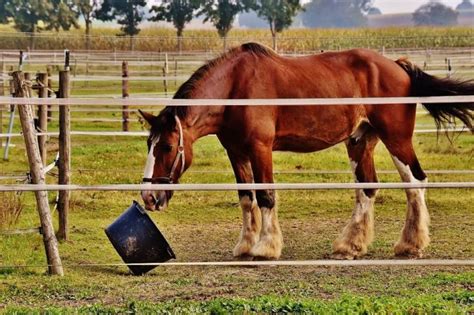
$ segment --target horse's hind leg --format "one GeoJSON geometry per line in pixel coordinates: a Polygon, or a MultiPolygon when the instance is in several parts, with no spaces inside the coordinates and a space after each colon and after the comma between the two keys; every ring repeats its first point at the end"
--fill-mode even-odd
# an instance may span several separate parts
{"type": "MultiPolygon", "coordinates": [[[[425,201],[425,189],[418,189],[406,189],[407,203],[407,209],[406,220],[399,240],[394,248],[395,254],[398,256],[413,257],[417,258],[422,257],[422,250],[430,243],[429,232],[429,215],[425,201]]],[[[413,149],[411,141],[402,145],[398,144],[396,145],[386,144],[392,156],[393,161],[398,170],[403,181],[410,183],[415,183],[426,182],[427,178],[420,165],[413,149]]]]}
{"type": "MultiPolygon", "coordinates": [[[[387,148],[391,155],[394,163],[403,181],[409,183],[415,183],[426,182],[427,178],[420,165],[413,148],[412,141],[416,106],[404,106],[405,112],[396,112],[390,116],[390,123],[385,120],[380,118],[377,130],[380,134],[381,139],[387,148]]],[[[407,203],[407,209],[406,220],[399,240],[395,246],[394,251],[397,256],[414,257],[422,257],[422,251],[429,243],[429,216],[424,197],[425,189],[406,189],[407,203]]]]}
{"type": "MultiPolygon", "coordinates": [[[[237,245],[234,247],[233,254],[236,257],[250,255],[251,248],[259,241],[261,226],[261,213],[256,200],[254,191],[246,190],[240,190],[238,193],[242,214],[243,224],[237,245]]],[[[251,166],[248,158],[228,152],[229,157],[233,168],[237,183],[253,183],[253,176],[251,166]]]]}
{"type": "MultiPolygon", "coordinates": [[[[377,190],[373,189],[356,189],[356,203],[350,220],[343,230],[342,234],[333,242],[333,253],[332,257],[336,259],[352,259],[364,255],[367,251],[367,247],[373,241],[374,219],[374,203],[377,190]]],[[[377,182],[377,178],[374,165],[373,153],[378,140],[372,130],[366,130],[364,134],[359,136],[355,135],[345,142],[347,149],[356,182],[377,182]]]]}

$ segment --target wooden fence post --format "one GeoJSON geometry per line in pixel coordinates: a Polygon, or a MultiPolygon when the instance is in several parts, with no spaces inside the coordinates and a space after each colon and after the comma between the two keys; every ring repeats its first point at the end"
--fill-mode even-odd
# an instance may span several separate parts
{"type": "MultiPolygon", "coordinates": [[[[10,107],[10,112],[7,133],[11,133],[13,129],[14,120],[15,112],[15,105],[11,104],[10,107]]],[[[8,160],[10,141],[11,143],[11,137],[7,137],[5,142],[5,146],[3,160],[6,161],[8,160]]],[[[9,80],[10,95],[14,95],[14,87],[13,80],[9,80]]]]}
{"type": "MultiPolygon", "coordinates": [[[[59,163],[58,167],[59,169],[59,184],[62,184],[66,185],[70,183],[70,151],[71,147],[70,138],[70,112],[69,105],[59,105],[59,163]]],[[[63,240],[68,240],[68,218],[70,194],[68,191],[59,191],[58,207],[59,219],[58,239],[63,240]]],[[[70,74],[69,70],[59,71],[59,98],[68,98],[70,94],[70,74]]]]}
{"type": "MultiPolygon", "coordinates": [[[[125,99],[129,97],[129,79],[128,81],[129,76],[128,63],[127,61],[123,61],[122,64],[122,97],[125,99]]],[[[123,109],[122,114],[122,131],[129,131],[129,105],[125,105],[121,108],[123,109]]]]}
{"type": "Polygon", "coordinates": [[[163,81],[165,96],[169,95],[168,94],[167,79],[166,69],[163,66],[162,70],[163,74],[163,81]]]}
{"type": "Polygon", "coordinates": [[[24,75],[24,79],[27,83],[28,82],[25,86],[26,89],[28,94],[27,93],[28,97],[32,97],[33,92],[31,84],[31,73],[27,72],[25,72],[24,75]]]}
{"type": "MultiPolygon", "coordinates": [[[[50,274],[62,276],[64,274],[59,253],[57,241],[54,231],[48,200],[48,195],[46,191],[35,191],[37,205],[37,209],[40,217],[43,240],[45,247],[48,265],[48,269],[50,274]]],[[[18,107],[21,124],[26,146],[27,153],[30,166],[30,171],[32,184],[45,184],[45,176],[43,172],[43,167],[39,151],[38,144],[36,141],[32,107],[27,105],[19,105],[18,107]]],[[[13,77],[16,97],[26,97],[28,92],[24,84],[24,77],[21,71],[17,71],[13,73],[13,77]]]]}
{"type": "MultiPolygon", "coordinates": [[[[38,111],[39,129],[43,132],[47,132],[48,128],[48,105],[38,105],[38,111]]],[[[39,98],[48,98],[48,92],[47,87],[48,77],[47,73],[37,73],[38,87],[38,94],[39,98]]],[[[47,136],[43,135],[38,137],[39,147],[43,163],[45,166],[47,163],[47,151],[46,146],[47,136]]]]}

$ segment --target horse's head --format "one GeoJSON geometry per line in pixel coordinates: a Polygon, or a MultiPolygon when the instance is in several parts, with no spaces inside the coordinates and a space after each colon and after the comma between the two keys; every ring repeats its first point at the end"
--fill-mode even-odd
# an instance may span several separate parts
{"type": "MultiPolygon", "coordinates": [[[[183,127],[183,123],[176,114],[164,111],[157,116],[141,111],[140,112],[144,119],[150,124],[151,128],[150,135],[147,141],[148,149],[148,155],[144,174],[143,183],[162,184],[178,183],[179,178],[190,165],[192,160],[192,144],[191,139],[187,131],[183,127]]],[[[143,190],[141,194],[146,210],[161,210],[165,209],[174,192],[172,191],[161,191],[143,190]]]]}

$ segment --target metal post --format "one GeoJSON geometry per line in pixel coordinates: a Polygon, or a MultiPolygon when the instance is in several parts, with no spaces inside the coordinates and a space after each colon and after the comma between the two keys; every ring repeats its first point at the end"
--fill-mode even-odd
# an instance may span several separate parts
{"type": "MultiPolygon", "coordinates": [[[[59,106],[59,166],[58,164],[59,172],[59,184],[63,184],[65,185],[70,184],[70,151],[71,147],[70,140],[70,111],[69,106],[59,106]]],[[[59,220],[58,239],[63,240],[68,240],[68,218],[70,194],[68,191],[59,191],[58,206],[59,220]]],[[[59,71],[59,98],[68,98],[70,93],[69,85],[70,79],[70,74],[68,70],[59,71]]]]}
{"type": "MultiPolygon", "coordinates": [[[[122,65],[122,96],[124,99],[129,97],[129,77],[128,62],[123,60],[122,65]]],[[[123,109],[122,114],[122,131],[129,131],[129,105],[125,105],[121,108],[123,109]]]]}
{"type": "MultiPolygon", "coordinates": [[[[40,217],[43,239],[47,258],[49,273],[55,275],[64,275],[58,248],[57,240],[54,231],[48,200],[48,195],[46,191],[35,191],[38,212],[40,217]]],[[[32,184],[45,184],[45,176],[43,172],[43,167],[39,151],[38,144],[36,140],[32,106],[20,105],[18,109],[28,157],[32,184]]],[[[13,76],[15,87],[15,97],[24,97],[28,96],[28,92],[23,83],[24,78],[21,71],[15,71],[13,76]]]]}
{"type": "MultiPolygon", "coordinates": [[[[5,72],[4,61],[4,56],[2,51],[2,57],[0,63],[0,96],[4,96],[4,79],[3,77],[5,72]]],[[[4,105],[0,105],[0,133],[3,133],[3,117],[4,105]]],[[[3,145],[3,141],[4,140],[0,139],[0,149],[3,145]]]]}
{"type": "MultiPolygon", "coordinates": [[[[52,68],[49,64],[49,66],[47,66],[47,78],[48,76],[47,85],[47,97],[50,98],[52,97],[52,68]]],[[[49,105],[47,106],[48,110],[47,116],[48,118],[48,122],[50,122],[52,117],[51,105],[49,105]]]]}

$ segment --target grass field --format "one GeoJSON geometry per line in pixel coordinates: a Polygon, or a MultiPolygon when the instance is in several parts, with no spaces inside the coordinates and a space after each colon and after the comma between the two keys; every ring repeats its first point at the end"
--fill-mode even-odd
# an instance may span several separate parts
{"type": "MultiPolygon", "coordinates": [[[[140,200],[139,192],[73,192],[70,219],[70,241],[61,243],[60,250],[66,274],[63,278],[46,276],[44,248],[39,234],[0,235],[0,266],[34,265],[26,268],[0,267],[0,313],[129,313],[146,312],[169,313],[308,313],[387,313],[391,314],[474,313],[474,267],[326,267],[158,267],[147,275],[138,277],[130,275],[126,267],[99,266],[82,268],[78,264],[120,262],[120,258],[109,242],[103,230],[136,199],[140,200]]],[[[169,241],[179,261],[219,261],[232,260],[232,249],[237,239],[241,224],[241,216],[236,192],[176,192],[166,212],[150,214],[169,241]]],[[[285,242],[282,260],[327,259],[331,251],[331,244],[350,217],[354,199],[354,191],[283,191],[279,193],[279,215],[285,242]]],[[[146,157],[146,143],[144,138],[120,137],[91,137],[75,136],[72,140],[72,183],[85,185],[140,182],[146,157]]],[[[436,189],[427,191],[427,202],[431,215],[431,244],[423,258],[458,259],[474,259],[474,194],[468,189],[436,189]]],[[[474,170],[474,137],[466,132],[455,136],[450,143],[443,134],[417,134],[414,139],[415,147],[424,170],[474,170]]],[[[393,248],[404,222],[406,202],[405,193],[400,190],[379,191],[376,203],[376,237],[366,259],[393,259],[393,248]]],[[[209,136],[196,142],[193,165],[181,180],[185,183],[233,183],[234,179],[225,152],[215,137],[209,136]]],[[[274,154],[275,169],[279,171],[350,170],[344,146],[339,145],[321,152],[308,154],[278,152],[274,154]]],[[[10,225],[2,221],[0,230],[39,227],[33,193],[19,195],[0,193],[0,212],[17,198],[23,208],[18,221],[10,225]]],[[[118,131],[121,123],[80,121],[73,118],[120,118],[120,113],[94,113],[72,112],[72,130],[118,131]]],[[[9,161],[0,161],[0,174],[23,174],[28,170],[22,138],[15,138],[9,161]]],[[[282,172],[275,175],[276,182],[352,182],[351,174],[290,174],[282,172]]],[[[394,170],[393,163],[382,144],[376,148],[376,165],[378,170],[394,170]]],[[[474,181],[473,174],[430,174],[429,181],[474,181]]],[[[417,117],[417,129],[431,128],[433,120],[423,113],[417,117]]],[[[160,88],[160,86],[131,85],[131,94],[160,88]]],[[[380,182],[400,181],[397,174],[379,174],[380,182]]],[[[57,150],[57,139],[51,138],[49,142],[50,160],[57,150]]],[[[146,126],[133,122],[131,130],[143,130],[146,126]]],[[[48,130],[58,130],[57,121],[52,121],[48,130]]],[[[58,179],[48,175],[48,182],[53,183],[58,179]]],[[[50,193],[50,201],[54,200],[55,194],[50,193]]],[[[14,131],[20,131],[18,122],[14,131]]]]}

